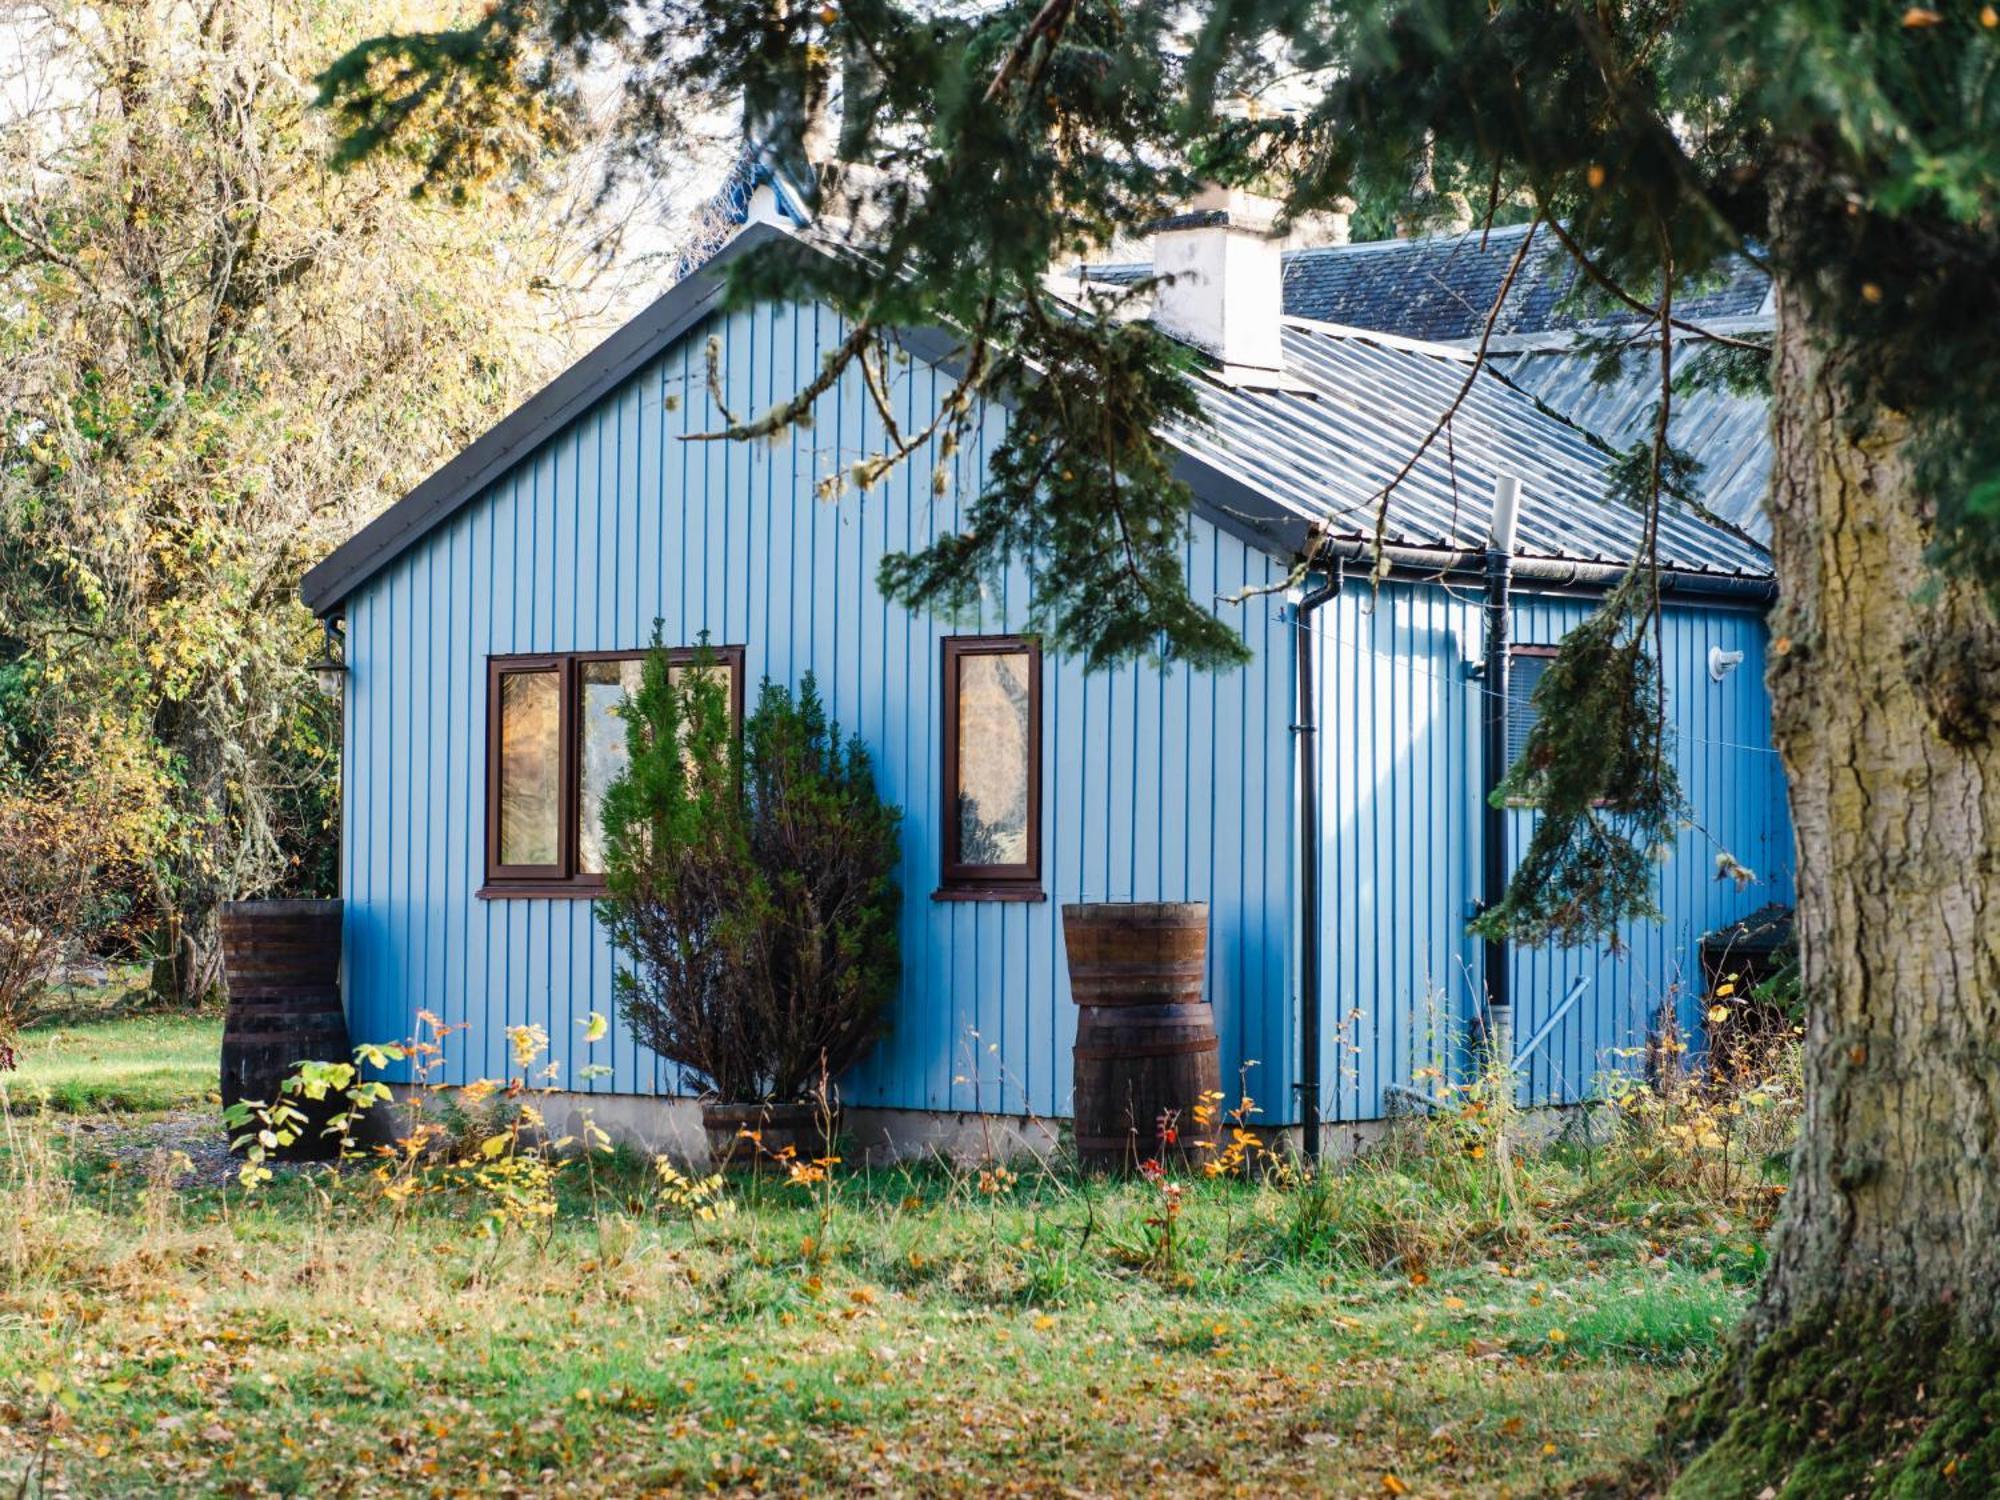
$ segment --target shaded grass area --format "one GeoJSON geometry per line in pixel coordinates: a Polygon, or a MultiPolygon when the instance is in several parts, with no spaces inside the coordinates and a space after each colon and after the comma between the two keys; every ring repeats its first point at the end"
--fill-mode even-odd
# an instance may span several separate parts
{"type": "Polygon", "coordinates": [[[0,1078],[14,1110],[76,1114],[164,1111],[207,1101],[217,1090],[222,1017],[219,1012],[196,1014],[154,1013],[131,1009],[126,991],[116,985],[102,989],[67,992],[46,1018],[23,1030],[17,1039],[18,1071],[0,1078]]]}

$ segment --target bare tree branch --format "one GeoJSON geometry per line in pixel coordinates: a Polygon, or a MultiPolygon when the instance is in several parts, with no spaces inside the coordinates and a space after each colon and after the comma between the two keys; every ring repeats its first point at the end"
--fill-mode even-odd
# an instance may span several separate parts
{"type": "Polygon", "coordinates": [[[1371,576],[1378,582],[1387,574],[1386,539],[1389,499],[1452,421],[1480,375],[1501,310],[1524,263],[1543,220],[1538,216],[1529,226],[1506,271],[1487,314],[1469,371],[1449,404],[1399,470],[1366,502],[1377,506],[1374,539],[1375,561],[1371,576]]]}
{"type": "MultiPolygon", "coordinates": [[[[1548,226],[1571,258],[1593,283],[1629,307],[1652,319],[1658,319],[1660,315],[1657,308],[1642,301],[1616,282],[1593,261],[1556,218],[1550,215],[1547,219],[1548,226]]],[[[1719,345],[1767,354],[1772,351],[1769,344],[1723,334],[1675,317],[1670,326],[1719,345]]]]}
{"type": "Polygon", "coordinates": [[[809,412],[818,397],[828,391],[867,345],[876,330],[873,323],[864,319],[856,322],[845,339],[824,362],[818,375],[786,401],[755,420],[745,421],[734,416],[723,399],[713,345],[709,365],[709,387],[715,403],[727,421],[722,429],[680,435],[681,442],[746,441],[770,436],[789,427],[809,412]]]}
{"type": "Polygon", "coordinates": [[[0,200],[0,225],[26,246],[35,258],[54,265],[68,272],[85,290],[102,303],[119,311],[143,326],[151,322],[130,299],[103,284],[74,257],[61,250],[52,241],[17,217],[4,200],[0,200]]]}
{"type": "Polygon", "coordinates": [[[1075,0],[1044,0],[1042,7],[1032,19],[1003,60],[983,96],[986,103],[996,103],[1003,95],[1014,76],[1030,55],[1037,41],[1047,38],[1051,50],[1062,32],[1074,7],[1075,0]]]}

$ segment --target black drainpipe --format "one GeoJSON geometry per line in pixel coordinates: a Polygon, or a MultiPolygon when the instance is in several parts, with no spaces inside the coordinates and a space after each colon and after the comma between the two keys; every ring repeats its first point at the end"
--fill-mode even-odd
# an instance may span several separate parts
{"type": "MultiPolygon", "coordinates": [[[[1519,498],[1518,479],[1503,475],[1495,483],[1492,530],[1486,555],[1485,656],[1483,675],[1483,781],[1486,795],[1482,811],[1483,909],[1491,910],[1503,902],[1510,873],[1507,852],[1507,811],[1493,800],[1507,767],[1510,654],[1509,648],[1512,571],[1519,498]]],[[[1484,975],[1487,998],[1484,1038],[1487,1065],[1511,1066],[1512,1028],[1509,945],[1504,938],[1489,937],[1484,944],[1484,975]]]]}
{"type": "Polygon", "coordinates": [[[1298,638],[1298,721],[1295,726],[1299,748],[1301,792],[1300,800],[1301,1036],[1299,1094],[1304,1159],[1316,1165],[1320,1156],[1320,1029],[1321,1025],[1320,874],[1317,731],[1313,642],[1311,615],[1340,594],[1344,578],[1344,563],[1336,561],[1332,572],[1303,595],[1297,607],[1298,638]]]}

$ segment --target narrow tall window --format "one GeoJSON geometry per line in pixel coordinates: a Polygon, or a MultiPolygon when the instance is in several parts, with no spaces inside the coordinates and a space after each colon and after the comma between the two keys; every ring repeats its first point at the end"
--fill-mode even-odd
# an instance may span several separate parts
{"type": "Polygon", "coordinates": [[[579,670],[578,762],[579,766],[578,873],[601,876],[605,870],[601,817],[605,793],[627,764],[626,725],[620,710],[627,696],[639,690],[643,663],[639,657],[581,662],[579,670]]]}
{"type": "Polygon", "coordinates": [[[1529,735],[1538,720],[1539,714],[1532,701],[1533,694],[1560,648],[1554,646],[1516,645],[1510,649],[1508,667],[1507,740],[1507,764],[1511,768],[1524,752],[1529,735]]]}
{"type": "Polygon", "coordinates": [[[1041,664],[1038,646],[1017,637],[956,637],[944,641],[944,840],[941,898],[1040,899],[1041,664]]]}
{"type": "MultiPolygon", "coordinates": [[[[540,895],[588,896],[602,889],[606,863],[601,814],[606,792],[626,765],[626,725],[619,708],[639,687],[644,657],[641,651],[493,658],[489,666],[488,824],[485,897],[540,895]]],[[[714,668],[728,682],[733,720],[741,728],[744,684],[744,653],[741,647],[713,648],[714,668]]],[[[675,649],[668,654],[676,678],[696,660],[695,649],[675,649]]]]}
{"type": "Polygon", "coordinates": [[[562,809],[561,664],[544,660],[519,663],[495,672],[493,680],[497,723],[492,765],[491,812],[494,825],[492,861],[495,874],[520,878],[549,878],[562,874],[562,809]]]}

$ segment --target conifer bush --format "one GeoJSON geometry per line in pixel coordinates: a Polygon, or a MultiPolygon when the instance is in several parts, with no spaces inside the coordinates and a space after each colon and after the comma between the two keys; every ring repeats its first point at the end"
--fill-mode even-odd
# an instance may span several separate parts
{"type": "Polygon", "coordinates": [[[599,912],[622,957],[615,984],[621,1014],[635,1038],[681,1067],[695,1084],[723,1103],[797,1102],[823,1070],[835,1077],[858,1061],[880,1035],[899,972],[896,866],[901,812],[878,796],[866,748],[829,718],[809,673],[796,694],[766,679],[740,741],[731,723],[728,679],[705,646],[691,667],[675,671],[656,637],[636,694],[626,703],[628,765],[605,793],[606,897],[599,912]]]}
{"type": "Polygon", "coordinates": [[[878,795],[868,753],[857,735],[845,738],[827,714],[812,674],[807,672],[796,695],[766,679],[745,730],[746,798],[751,856],[766,893],[763,959],[753,990],[753,1007],[769,1042],[774,1098],[796,1099],[823,1070],[835,1077],[860,1060],[881,1034],[901,969],[897,922],[901,897],[893,877],[899,853],[900,811],[878,795]]]}
{"type": "Polygon", "coordinates": [[[756,968],[769,894],[751,859],[743,800],[740,750],[732,730],[726,677],[705,654],[691,670],[674,673],[656,631],[637,692],[624,705],[628,757],[625,768],[607,789],[602,809],[607,895],[598,912],[621,956],[613,984],[621,1015],[637,1040],[693,1075],[724,1100],[744,1103],[765,1097],[770,1083],[745,1000],[756,968]]]}

